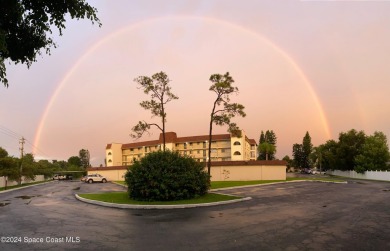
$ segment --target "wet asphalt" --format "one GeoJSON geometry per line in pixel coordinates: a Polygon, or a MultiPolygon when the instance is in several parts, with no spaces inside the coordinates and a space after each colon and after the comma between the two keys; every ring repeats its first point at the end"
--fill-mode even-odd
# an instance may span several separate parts
{"type": "Polygon", "coordinates": [[[0,250],[390,250],[390,182],[352,181],[345,184],[311,182],[287,183],[229,190],[224,193],[246,196],[252,196],[252,200],[240,203],[202,208],[163,210],[136,210],[108,208],[84,203],[75,199],[74,193],[125,191],[123,187],[110,183],[85,184],[81,182],[55,181],[46,184],[0,194],[0,250]]]}

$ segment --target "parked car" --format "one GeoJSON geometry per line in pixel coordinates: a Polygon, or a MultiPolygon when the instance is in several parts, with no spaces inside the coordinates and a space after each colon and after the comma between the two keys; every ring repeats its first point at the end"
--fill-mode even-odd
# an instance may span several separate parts
{"type": "Polygon", "coordinates": [[[72,180],[73,178],[73,176],[69,174],[65,175],[61,174],[56,174],[53,176],[53,180],[72,180]]]}
{"type": "Polygon", "coordinates": [[[85,177],[84,175],[81,179],[81,181],[85,182],[87,177],[87,174],[85,177]]]}
{"type": "Polygon", "coordinates": [[[326,171],[321,171],[317,169],[314,169],[312,172],[312,174],[326,174],[326,171]]]}
{"type": "Polygon", "coordinates": [[[103,176],[99,174],[92,174],[85,176],[85,182],[88,183],[100,182],[105,183],[107,182],[107,179],[103,176]]]}
{"type": "Polygon", "coordinates": [[[308,168],[305,168],[301,170],[301,173],[306,174],[312,174],[312,170],[308,168]]]}

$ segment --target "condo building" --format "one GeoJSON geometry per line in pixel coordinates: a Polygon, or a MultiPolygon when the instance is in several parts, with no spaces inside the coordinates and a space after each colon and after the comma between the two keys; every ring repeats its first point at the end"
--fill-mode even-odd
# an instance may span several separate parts
{"type": "MultiPolygon", "coordinates": [[[[211,146],[211,161],[242,161],[257,160],[257,144],[255,140],[248,138],[242,129],[239,136],[230,134],[220,134],[212,135],[211,146]]],[[[162,149],[163,139],[162,132],[157,140],[129,143],[126,144],[116,143],[107,144],[106,149],[106,166],[126,166],[131,165],[134,161],[142,158],[148,153],[162,149]]],[[[207,162],[208,160],[209,135],[205,135],[184,137],[177,137],[176,132],[165,132],[166,150],[177,151],[184,155],[188,155],[200,162],[207,162]]]]}

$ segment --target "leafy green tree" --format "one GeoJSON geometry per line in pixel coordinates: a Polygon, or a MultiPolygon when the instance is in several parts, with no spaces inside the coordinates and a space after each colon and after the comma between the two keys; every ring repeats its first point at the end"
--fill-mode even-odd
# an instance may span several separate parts
{"type": "Polygon", "coordinates": [[[292,165],[292,161],[293,161],[290,157],[289,155],[285,155],[282,159],[282,160],[287,162],[287,166],[289,169],[292,165]]]}
{"type": "Polygon", "coordinates": [[[363,144],[365,143],[366,137],[365,133],[363,131],[359,131],[359,132],[353,129],[345,133],[339,133],[339,140],[337,150],[336,165],[338,170],[354,170],[356,165],[355,158],[361,153],[363,144]]]}
{"type": "Polygon", "coordinates": [[[154,123],[150,123],[143,121],[139,121],[137,125],[132,128],[133,133],[129,135],[136,139],[141,138],[144,133],[149,131],[150,127],[153,126],[157,127],[162,133],[163,139],[163,151],[165,151],[165,146],[166,142],[165,135],[165,125],[167,115],[165,109],[166,103],[179,98],[171,92],[171,88],[169,84],[170,80],[167,75],[167,74],[163,72],[155,73],[152,77],[141,76],[133,80],[139,84],[139,88],[143,90],[145,94],[150,94],[151,100],[141,102],[140,106],[146,110],[150,110],[152,114],[152,117],[156,116],[161,118],[161,125],[154,123]]]}
{"type": "Polygon", "coordinates": [[[47,160],[39,160],[36,164],[37,168],[36,169],[36,174],[39,175],[44,175],[45,178],[48,178],[53,176],[55,168],[54,164],[51,163],[47,160]]]}
{"type": "Polygon", "coordinates": [[[269,160],[269,157],[270,155],[275,153],[276,149],[275,145],[272,144],[267,142],[263,142],[265,143],[261,143],[258,147],[258,151],[261,153],[264,153],[265,155],[265,160],[269,160]]]}
{"type": "Polygon", "coordinates": [[[308,132],[306,132],[302,142],[302,168],[311,168],[310,155],[313,149],[313,145],[311,142],[311,138],[308,132]]]}
{"type": "Polygon", "coordinates": [[[320,161],[323,170],[333,170],[337,168],[337,151],[339,144],[334,140],[328,140],[326,143],[319,146],[321,149],[321,163],[320,161]]]}
{"type": "Polygon", "coordinates": [[[31,180],[35,180],[36,170],[37,172],[37,167],[33,154],[29,153],[23,156],[22,163],[22,171],[21,175],[26,178],[31,180]]]}
{"type": "Polygon", "coordinates": [[[5,176],[11,181],[17,181],[20,179],[18,163],[19,163],[19,160],[17,158],[6,156],[7,157],[0,158],[0,176],[5,176]]]}
{"type": "Polygon", "coordinates": [[[8,156],[8,153],[4,148],[0,147],[0,158],[4,158],[8,156]]]}
{"type": "Polygon", "coordinates": [[[13,61],[15,64],[20,63],[25,64],[29,67],[36,60],[36,56],[41,54],[43,49],[50,55],[50,49],[56,46],[51,36],[53,27],[57,27],[61,36],[65,25],[65,17],[69,15],[73,19],[82,19],[86,18],[92,21],[92,23],[96,22],[101,26],[100,20],[96,16],[97,10],[83,0],[62,1],[42,0],[25,0],[21,1],[11,0],[1,0],[0,17],[0,80],[7,88],[8,82],[6,74],[5,60],[13,61]]]}
{"type": "Polygon", "coordinates": [[[276,147],[277,138],[275,133],[271,130],[267,130],[265,134],[262,130],[261,132],[258,149],[259,154],[258,159],[259,160],[271,160],[275,159],[276,147]]]}
{"type": "Polygon", "coordinates": [[[81,161],[81,166],[85,169],[89,167],[90,167],[90,154],[88,150],[82,149],[79,152],[79,157],[81,161]]]}
{"type": "Polygon", "coordinates": [[[294,167],[301,168],[303,167],[303,148],[302,144],[294,144],[293,147],[293,162],[292,162],[294,167]]]}
{"type": "Polygon", "coordinates": [[[382,132],[375,132],[373,136],[368,136],[365,141],[361,148],[360,153],[356,156],[355,161],[356,165],[354,170],[359,173],[364,173],[365,171],[382,170],[387,170],[387,163],[390,159],[389,148],[387,143],[387,139],[386,135],[382,132]]]}
{"type": "Polygon", "coordinates": [[[68,164],[73,166],[80,167],[82,166],[82,163],[80,157],[76,156],[72,156],[68,159],[67,163],[68,161],[68,164]]]}
{"type": "Polygon", "coordinates": [[[239,132],[239,128],[236,123],[231,122],[231,119],[236,116],[240,116],[244,117],[247,115],[244,111],[245,107],[241,104],[235,103],[230,103],[230,94],[238,94],[238,88],[233,86],[234,81],[228,72],[223,75],[219,74],[215,74],[211,75],[209,80],[213,83],[209,89],[209,90],[215,93],[216,97],[213,103],[213,107],[210,116],[209,132],[208,153],[208,161],[207,165],[208,169],[208,173],[210,176],[211,162],[211,149],[212,137],[213,123],[220,126],[227,125],[228,127],[228,131],[234,135],[240,136],[239,132]]]}

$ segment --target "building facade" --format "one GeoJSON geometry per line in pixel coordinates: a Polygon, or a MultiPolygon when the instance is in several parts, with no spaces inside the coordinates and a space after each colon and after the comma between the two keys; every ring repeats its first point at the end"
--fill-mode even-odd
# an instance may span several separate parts
{"type": "MultiPolygon", "coordinates": [[[[240,131],[240,137],[229,134],[224,134],[212,135],[211,150],[211,161],[242,161],[257,160],[257,145],[255,139],[250,139],[246,136],[244,131],[240,131]]],[[[129,143],[127,144],[115,143],[107,144],[106,149],[106,166],[126,166],[131,165],[134,161],[140,159],[150,152],[161,150],[163,142],[162,135],[161,133],[158,140],[129,143]]],[[[208,145],[209,135],[205,135],[184,137],[177,137],[176,132],[165,132],[166,144],[166,149],[173,151],[178,151],[184,155],[188,155],[200,162],[206,162],[208,159],[208,145]]]]}

